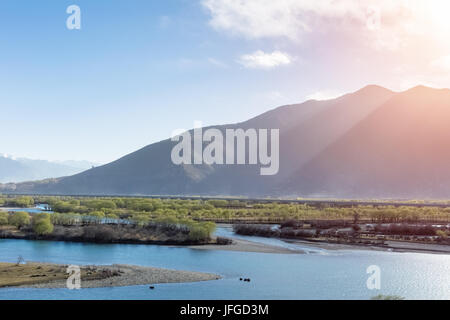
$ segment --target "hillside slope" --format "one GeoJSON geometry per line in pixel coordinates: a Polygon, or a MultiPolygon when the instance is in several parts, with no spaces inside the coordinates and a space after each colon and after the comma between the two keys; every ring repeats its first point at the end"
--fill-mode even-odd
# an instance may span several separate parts
{"type": "Polygon", "coordinates": [[[173,165],[170,157],[174,142],[167,140],[152,144],[107,165],[95,168],[73,176],[36,183],[3,185],[3,190],[26,193],[121,195],[180,195],[245,196],[263,197],[268,196],[288,197],[303,196],[351,197],[400,197],[405,198],[450,197],[450,131],[448,127],[450,116],[450,90],[439,90],[421,87],[398,93],[376,86],[368,86],[356,92],[328,101],[308,101],[302,104],[280,107],[242,123],[213,127],[223,131],[227,128],[280,128],[280,172],[274,176],[260,176],[260,165],[173,165]]]}
{"type": "Polygon", "coordinates": [[[450,90],[438,90],[421,87],[416,87],[393,97],[331,145],[297,171],[282,188],[287,193],[320,196],[360,197],[433,198],[450,197],[450,90]]]}

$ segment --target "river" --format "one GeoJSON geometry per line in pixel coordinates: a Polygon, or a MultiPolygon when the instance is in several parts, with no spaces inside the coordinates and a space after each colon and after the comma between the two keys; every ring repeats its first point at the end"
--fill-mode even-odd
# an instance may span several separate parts
{"type": "MultiPolygon", "coordinates": [[[[450,255],[384,252],[364,250],[352,250],[330,251],[302,246],[310,254],[274,254],[205,250],[149,245],[135,245],[113,244],[108,245],[20,240],[0,240],[0,262],[15,262],[20,254],[26,261],[34,261],[83,265],[129,264],[216,273],[222,276],[221,280],[197,283],[177,284],[157,284],[155,290],[149,290],[147,286],[141,286],[72,290],[62,289],[36,289],[8,288],[0,289],[0,299],[227,299],[369,299],[377,294],[397,295],[410,299],[450,299],[450,255]],[[381,270],[381,290],[369,290],[365,284],[369,276],[366,271],[370,265],[378,265],[381,270]],[[239,281],[240,277],[252,278],[250,283],[239,281]]],[[[295,249],[296,245],[286,243],[280,240],[238,236],[244,239],[269,243],[295,249]]],[[[220,227],[217,231],[218,235],[234,236],[229,228],[220,227]]]]}

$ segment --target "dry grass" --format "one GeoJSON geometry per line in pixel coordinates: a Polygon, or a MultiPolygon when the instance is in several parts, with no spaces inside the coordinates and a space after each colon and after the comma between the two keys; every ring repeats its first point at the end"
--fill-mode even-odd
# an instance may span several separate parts
{"type": "MultiPolygon", "coordinates": [[[[18,265],[14,263],[0,263],[0,288],[5,287],[29,285],[45,283],[57,280],[66,280],[69,275],[66,271],[66,266],[40,263],[30,263],[18,265]]],[[[82,279],[91,280],[103,279],[107,276],[101,270],[97,269],[82,268],[81,273],[82,279]]]]}

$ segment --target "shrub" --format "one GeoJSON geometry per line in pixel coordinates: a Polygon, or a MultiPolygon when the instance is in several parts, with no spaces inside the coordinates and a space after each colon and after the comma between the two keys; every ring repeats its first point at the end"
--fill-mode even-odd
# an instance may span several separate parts
{"type": "Polygon", "coordinates": [[[96,225],[98,226],[88,226],[83,229],[83,235],[85,239],[93,240],[99,242],[110,242],[115,238],[113,230],[108,226],[104,225],[106,226],[96,225]]]}
{"type": "Polygon", "coordinates": [[[216,229],[216,224],[213,222],[203,222],[205,223],[201,223],[202,227],[203,227],[207,230],[208,234],[208,238],[216,229]]]}
{"type": "Polygon", "coordinates": [[[414,235],[431,236],[435,236],[436,229],[429,225],[422,226],[418,226],[403,224],[392,224],[388,226],[377,225],[375,228],[375,231],[380,232],[384,234],[395,235],[414,235]]]}
{"type": "Polygon", "coordinates": [[[8,218],[8,224],[15,226],[18,228],[21,228],[30,224],[30,217],[28,213],[26,212],[15,212],[11,214],[10,214],[8,218]]]}
{"type": "Polygon", "coordinates": [[[32,206],[34,203],[34,201],[32,197],[24,196],[19,197],[6,200],[7,205],[24,208],[32,206]]]}
{"type": "Polygon", "coordinates": [[[246,224],[235,224],[237,225],[233,225],[233,231],[237,234],[254,236],[271,237],[278,237],[280,236],[280,232],[278,230],[274,230],[269,226],[254,225],[246,224]]]}
{"type": "Polygon", "coordinates": [[[189,237],[190,240],[198,241],[201,240],[205,240],[209,239],[210,234],[207,228],[204,227],[199,225],[195,225],[190,228],[189,237]]]}
{"type": "Polygon", "coordinates": [[[32,222],[33,230],[36,234],[41,235],[49,234],[53,232],[54,227],[51,221],[50,216],[48,213],[38,213],[40,214],[35,214],[32,219],[32,222]]]}
{"type": "Polygon", "coordinates": [[[102,211],[94,211],[89,214],[89,215],[94,218],[101,219],[105,218],[105,213],[102,211]]]}
{"type": "Polygon", "coordinates": [[[286,228],[296,228],[300,225],[299,224],[297,221],[290,219],[292,220],[288,220],[282,223],[280,227],[281,229],[286,228]]]}
{"type": "Polygon", "coordinates": [[[0,212],[0,225],[7,225],[8,223],[8,213],[6,212],[0,212]]]}
{"type": "Polygon", "coordinates": [[[436,234],[440,239],[447,239],[448,235],[446,234],[448,233],[443,230],[438,230],[437,229],[436,234]]]}
{"type": "Polygon", "coordinates": [[[216,239],[216,243],[219,245],[228,245],[233,243],[232,239],[221,237],[217,237],[216,239]]]}

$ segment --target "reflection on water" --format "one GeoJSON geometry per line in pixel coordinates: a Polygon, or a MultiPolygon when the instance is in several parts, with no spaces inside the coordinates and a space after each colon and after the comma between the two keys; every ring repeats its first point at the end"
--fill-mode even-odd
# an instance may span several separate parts
{"type": "MultiPolygon", "coordinates": [[[[19,254],[29,261],[36,261],[83,265],[88,264],[109,264],[118,263],[217,273],[223,276],[223,280],[185,284],[171,284],[157,285],[155,290],[149,290],[147,286],[112,288],[84,289],[76,291],[70,291],[66,289],[20,289],[16,288],[0,289],[0,299],[367,299],[378,294],[398,295],[412,299],[450,299],[450,255],[381,252],[357,250],[335,251],[330,255],[324,250],[306,255],[298,254],[272,254],[198,250],[193,249],[146,245],[107,245],[17,240],[0,240],[0,261],[15,262],[19,254]],[[369,291],[366,286],[367,275],[366,270],[369,265],[378,265],[381,269],[381,291],[369,291]],[[239,277],[248,277],[252,279],[250,283],[239,281],[239,277]]],[[[277,239],[259,238],[255,241],[266,241],[273,245],[293,246],[277,239]]],[[[231,230],[227,228],[218,228],[217,235],[232,236],[231,230]]]]}
{"type": "Polygon", "coordinates": [[[39,213],[43,212],[52,213],[51,208],[46,204],[37,204],[35,207],[31,208],[8,208],[8,210],[6,211],[13,212],[22,212],[35,213],[39,213]]]}
{"type": "Polygon", "coordinates": [[[234,238],[256,242],[289,249],[295,251],[302,251],[307,254],[311,253],[320,254],[330,254],[330,252],[324,249],[312,247],[313,246],[302,245],[298,243],[290,243],[279,239],[262,237],[254,236],[248,236],[235,234],[233,231],[232,226],[221,226],[219,229],[218,227],[215,235],[228,238],[234,238]]]}

